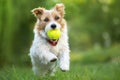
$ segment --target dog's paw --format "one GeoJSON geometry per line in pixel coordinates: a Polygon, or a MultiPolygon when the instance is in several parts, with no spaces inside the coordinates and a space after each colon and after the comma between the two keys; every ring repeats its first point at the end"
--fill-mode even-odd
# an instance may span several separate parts
{"type": "Polygon", "coordinates": [[[53,57],[51,58],[47,59],[49,58],[46,59],[46,58],[42,60],[41,59],[41,63],[46,64],[57,61],[57,57],[53,57]]]}
{"type": "Polygon", "coordinates": [[[49,62],[53,62],[57,61],[57,57],[55,55],[51,55],[49,58],[49,62]]]}
{"type": "Polygon", "coordinates": [[[69,66],[65,65],[61,65],[63,66],[60,66],[61,71],[65,72],[68,71],[69,71],[69,66]]]}
{"type": "Polygon", "coordinates": [[[57,58],[52,58],[54,59],[50,60],[50,62],[54,62],[57,61],[57,58]]]}

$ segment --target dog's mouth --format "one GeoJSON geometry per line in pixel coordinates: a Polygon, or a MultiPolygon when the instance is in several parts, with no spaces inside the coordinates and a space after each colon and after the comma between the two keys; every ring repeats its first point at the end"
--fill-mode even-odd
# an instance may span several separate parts
{"type": "Polygon", "coordinates": [[[59,39],[55,40],[57,39],[47,39],[48,43],[52,45],[52,46],[56,46],[58,42],[59,39]]]}

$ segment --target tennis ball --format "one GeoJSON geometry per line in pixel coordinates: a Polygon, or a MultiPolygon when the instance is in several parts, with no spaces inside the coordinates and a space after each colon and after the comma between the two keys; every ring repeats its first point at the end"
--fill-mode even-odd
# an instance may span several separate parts
{"type": "Polygon", "coordinates": [[[53,40],[59,39],[59,38],[61,34],[60,30],[58,29],[54,29],[56,30],[49,30],[47,33],[48,38],[51,39],[55,39],[53,40]]]}

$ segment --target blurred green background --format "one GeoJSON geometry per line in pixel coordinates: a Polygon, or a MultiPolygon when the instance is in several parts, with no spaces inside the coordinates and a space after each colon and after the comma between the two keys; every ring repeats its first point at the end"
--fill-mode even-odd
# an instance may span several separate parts
{"type": "MultiPolygon", "coordinates": [[[[2,68],[8,66],[14,66],[12,65],[19,66],[30,66],[31,68],[31,64],[30,59],[28,55],[29,53],[29,49],[32,43],[33,37],[33,28],[36,21],[36,19],[34,16],[30,11],[35,8],[40,6],[41,7],[46,7],[44,8],[50,9],[57,3],[64,3],[66,12],[65,17],[66,21],[67,19],[68,25],[69,40],[71,52],[71,60],[72,62],[85,63],[91,64],[92,63],[102,63],[110,61],[114,61],[118,63],[120,62],[120,50],[119,52],[120,46],[120,0],[0,0],[0,68],[2,68]]],[[[90,80],[88,79],[82,79],[85,80],[90,80]]]]}
{"type": "Polygon", "coordinates": [[[37,7],[44,7],[48,9],[50,9],[57,3],[64,3],[65,7],[66,15],[65,13],[65,18],[67,21],[68,25],[69,41],[71,52],[70,57],[71,55],[71,68],[70,72],[66,73],[61,73],[63,72],[59,71],[56,73],[56,77],[52,78],[42,78],[42,80],[120,80],[120,76],[119,78],[120,72],[120,19],[120,0],[0,0],[0,80],[39,80],[34,76],[33,75],[31,69],[31,61],[28,55],[29,53],[30,46],[31,46],[34,35],[33,34],[33,28],[36,21],[36,19],[32,13],[31,14],[31,10],[37,7]]]}

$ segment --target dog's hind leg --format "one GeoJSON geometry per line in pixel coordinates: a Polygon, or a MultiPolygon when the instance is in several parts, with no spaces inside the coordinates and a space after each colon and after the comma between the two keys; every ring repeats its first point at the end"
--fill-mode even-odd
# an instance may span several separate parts
{"type": "Polygon", "coordinates": [[[52,62],[50,63],[50,67],[48,71],[48,75],[50,76],[54,76],[54,74],[57,68],[57,60],[56,62],[52,62]]]}

